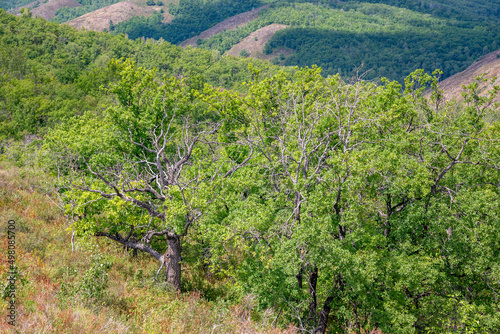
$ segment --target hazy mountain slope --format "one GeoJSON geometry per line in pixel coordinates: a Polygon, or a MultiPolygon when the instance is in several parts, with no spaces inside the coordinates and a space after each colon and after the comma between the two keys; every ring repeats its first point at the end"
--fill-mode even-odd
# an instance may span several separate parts
{"type": "Polygon", "coordinates": [[[200,34],[189,39],[179,44],[180,46],[185,47],[189,45],[193,46],[197,46],[197,39],[206,39],[224,31],[228,31],[233,30],[242,25],[244,25],[254,20],[258,17],[258,13],[263,9],[269,7],[269,5],[265,5],[256,9],[233,16],[204,31],[200,34]]]}
{"type": "MultiPolygon", "coordinates": [[[[484,56],[470,66],[465,70],[450,77],[441,82],[439,86],[443,91],[444,95],[447,100],[452,99],[460,99],[462,98],[461,94],[463,90],[462,86],[471,84],[477,76],[482,75],[487,79],[490,79],[494,77],[500,77],[500,49],[484,56]]],[[[479,92],[484,93],[490,90],[494,84],[499,85],[500,83],[500,79],[496,79],[493,84],[489,80],[479,84],[479,92]]]]}

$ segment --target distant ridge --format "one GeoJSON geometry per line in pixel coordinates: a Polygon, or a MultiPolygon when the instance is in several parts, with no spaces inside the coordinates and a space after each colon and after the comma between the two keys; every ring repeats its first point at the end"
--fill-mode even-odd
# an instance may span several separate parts
{"type": "Polygon", "coordinates": [[[207,39],[213,36],[226,30],[233,30],[242,25],[244,25],[254,20],[258,17],[258,13],[263,9],[269,7],[269,5],[264,5],[264,6],[257,8],[253,10],[236,15],[229,18],[204,31],[198,35],[191,38],[179,44],[179,45],[183,47],[187,47],[188,45],[196,47],[198,39],[207,39]]]}

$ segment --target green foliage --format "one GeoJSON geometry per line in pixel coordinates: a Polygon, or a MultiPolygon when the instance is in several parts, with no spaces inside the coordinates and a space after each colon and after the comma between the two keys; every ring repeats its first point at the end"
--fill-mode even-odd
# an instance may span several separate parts
{"type": "Polygon", "coordinates": [[[383,332],[451,332],[455,326],[474,332],[478,323],[487,324],[484,330],[489,333],[498,325],[498,305],[493,298],[500,288],[496,268],[500,249],[494,236],[499,232],[499,168],[498,124],[485,121],[496,112],[492,101],[499,87],[489,97],[479,98],[476,83],[468,87],[465,106],[441,105],[439,90],[434,92],[434,108],[423,95],[424,90],[437,85],[437,78],[418,71],[407,78],[403,94],[399,84],[387,81],[380,87],[363,82],[346,84],[337,76],[324,80],[317,69],[304,69],[289,77],[283,73],[271,78],[264,78],[249,85],[249,94],[236,102],[248,120],[233,131],[254,144],[259,153],[253,158],[251,167],[239,170],[232,181],[225,182],[221,203],[213,208],[212,224],[204,234],[212,245],[210,262],[213,269],[237,279],[244,291],[259,295],[260,308],[277,307],[284,310],[285,316],[310,329],[322,327],[319,318],[320,309],[328,305],[332,311],[329,327],[332,332],[348,332],[353,325],[359,331],[378,328],[383,332]],[[474,318],[472,309],[482,309],[480,318],[474,318]]]}
{"type": "Polygon", "coordinates": [[[84,249],[84,243],[78,242],[78,248],[83,247],[82,251],[88,255],[89,263],[87,263],[88,266],[83,273],[78,272],[76,268],[69,269],[65,274],[65,282],[61,287],[59,294],[60,299],[66,302],[76,302],[83,301],[91,304],[98,305],[104,301],[108,287],[109,281],[109,274],[112,264],[106,256],[97,251],[96,247],[91,247],[89,251],[84,249]]]}
{"type": "Polygon", "coordinates": [[[306,4],[297,4],[279,7],[271,11],[266,11],[262,21],[287,24],[292,28],[278,31],[267,44],[265,51],[269,53],[278,48],[288,48],[296,51],[285,60],[285,65],[309,66],[315,64],[322,67],[326,76],[338,73],[344,76],[353,76],[362,64],[361,72],[367,71],[365,79],[377,79],[383,77],[401,81],[412,71],[422,68],[429,72],[437,68],[443,69],[444,78],[461,71],[478,58],[486,53],[497,49],[498,37],[500,33],[496,21],[472,22],[462,19],[447,19],[433,17],[409,10],[377,4],[349,3],[331,8],[306,4]]]}
{"type": "MultiPolygon", "coordinates": [[[[150,69],[157,68],[159,76],[166,75],[186,76],[188,84],[201,88],[205,82],[228,88],[241,87],[241,82],[249,80],[251,75],[247,68],[249,62],[257,63],[256,61],[217,57],[213,52],[202,50],[183,50],[163,41],[130,41],[120,34],[116,36],[92,31],[78,31],[67,26],[48,22],[40,18],[18,17],[8,14],[2,10],[0,16],[0,140],[11,138],[18,139],[30,134],[44,135],[46,129],[77,115],[83,115],[86,111],[98,109],[113,104],[103,89],[118,79],[118,70],[112,65],[108,66],[109,60],[130,57],[140,65],[150,69]]],[[[271,69],[266,63],[262,62],[254,66],[271,69]]]]}
{"type": "Polygon", "coordinates": [[[27,0],[4,0],[0,2],[0,8],[7,10],[16,9],[22,6],[24,6],[29,4],[33,1],[27,0]]]}
{"type": "MultiPolygon", "coordinates": [[[[273,23],[285,24],[291,27],[278,31],[265,46],[264,53],[269,54],[284,47],[295,51],[283,61],[284,65],[310,66],[315,65],[322,66],[324,75],[355,76],[365,72],[365,79],[378,79],[385,77],[402,82],[409,73],[419,68],[424,68],[428,73],[439,67],[442,70],[445,78],[464,69],[484,54],[498,49],[498,39],[500,35],[497,17],[484,10],[491,4],[479,0],[473,4],[460,2],[456,7],[453,2],[443,1],[436,2],[392,1],[350,1],[346,2],[322,2],[318,3],[290,2],[276,4],[260,12],[259,18],[246,25],[220,33],[206,40],[200,40],[198,46],[202,48],[216,49],[223,53],[254,31],[273,23]],[[443,10],[449,14],[443,15],[436,15],[443,10]]],[[[496,9],[499,5],[497,0],[492,6],[496,9]]]]}

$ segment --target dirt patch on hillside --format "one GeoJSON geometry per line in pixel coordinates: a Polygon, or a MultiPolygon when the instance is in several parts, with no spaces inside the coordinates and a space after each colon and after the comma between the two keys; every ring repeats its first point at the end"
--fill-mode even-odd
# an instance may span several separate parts
{"type": "Polygon", "coordinates": [[[256,9],[233,16],[221,22],[209,29],[204,31],[200,34],[189,39],[179,44],[181,45],[179,46],[186,47],[189,45],[196,47],[198,39],[207,39],[221,32],[229,30],[233,30],[240,26],[244,25],[254,20],[258,17],[258,13],[263,9],[269,7],[269,5],[265,5],[256,9]]]}
{"type": "Polygon", "coordinates": [[[154,6],[148,7],[143,7],[133,3],[130,1],[123,1],[94,11],[69,21],[65,23],[78,29],[84,28],[90,30],[101,31],[109,28],[110,19],[115,24],[128,20],[135,16],[148,16],[161,9],[161,7],[154,6]]]}
{"type": "MultiPolygon", "coordinates": [[[[33,16],[39,16],[47,20],[49,20],[53,17],[57,10],[63,7],[71,7],[69,8],[81,7],[81,4],[76,0],[50,0],[46,3],[42,3],[35,8],[31,9],[33,16]]],[[[27,5],[33,7],[37,5],[37,2],[27,5]]]]}
{"type": "Polygon", "coordinates": [[[265,60],[269,60],[277,56],[277,54],[281,53],[285,56],[290,54],[290,51],[278,50],[280,51],[275,51],[271,54],[267,55],[264,54],[263,51],[265,45],[274,34],[279,30],[284,29],[288,27],[287,25],[279,24],[272,24],[265,27],[259,29],[252,33],[244,39],[239,43],[233,46],[230,50],[225,53],[228,55],[239,56],[244,49],[248,55],[248,56],[256,58],[265,60]]]}
{"type": "MultiPolygon", "coordinates": [[[[463,90],[462,85],[468,85],[472,83],[476,77],[482,74],[485,74],[485,78],[489,79],[493,77],[500,77],[500,49],[484,56],[470,66],[465,70],[454,75],[441,82],[439,86],[443,91],[446,100],[455,99],[462,99],[461,94],[463,90]]],[[[485,94],[487,92],[492,88],[492,84],[490,82],[480,83],[479,89],[481,93],[485,94]]],[[[495,86],[500,84],[500,78],[494,82],[495,86]]]]}

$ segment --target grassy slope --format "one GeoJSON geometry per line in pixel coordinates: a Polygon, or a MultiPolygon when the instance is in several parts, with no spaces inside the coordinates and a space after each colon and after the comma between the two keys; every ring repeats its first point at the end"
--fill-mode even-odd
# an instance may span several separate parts
{"type": "Polygon", "coordinates": [[[207,39],[215,35],[225,31],[230,31],[235,29],[240,26],[245,25],[254,20],[258,17],[258,13],[265,8],[268,8],[268,5],[266,5],[231,17],[202,32],[202,33],[187,40],[179,44],[180,46],[185,47],[189,45],[192,46],[197,46],[197,39],[207,39]]]}
{"type": "MultiPolygon", "coordinates": [[[[250,295],[240,303],[208,302],[197,292],[178,294],[165,291],[163,284],[150,281],[159,266],[153,261],[140,254],[133,258],[121,248],[102,239],[76,240],[74,253],[71,248],[71,236],[68,230],[69,223],[56,206],[57,198],[51,190],[54,181],[39,170],[17,168],[0,161],[0,246],[2,250],[0,257],[0,282],[6,282],[8,266],[6,259],[7,240],[6,229],[8,219],[16,220],[16,263],[20,276],[17,282],[17,310],[18,314],[16,330],[22,333],[222,333],[244,332],[249,333],[283,333],[278,329],[273,329],[270,324],[276,315],[271,312],[259,313],[254,311],[255,301],[250,295]],[[101,298],[84,298],[85,290],[80,290],[75,294],[76,288],[86,282],[96,263],[92,261],[92,256],[100,253],[104,255],[102,262],[110,263],[109,282],[101,298]]],[[[7,303],[6,299],[0,299],[0,317],[5,320],[7,303]]],[[[9,326],[4,320],[0,324],[0,333],[8,332],[9,326]]],[[[188,268],[184,275],[188,279],[193,274],[188,268]]],[[[294,329],[290,327],[285,333],[295,333],[294,329]]]]}
{"type": "MultiPolygon", "coordinates": [[[[287,28],[288,26],[280,24],[271,24],[255,31],[245,38],[240,42],[232,47],[226,54],[236,56],[240,55],[244,49],[248,53],[250,57],[252,57],[265,60],[269,60],[277,56],[280,51],[276,50],[272,53],[267,55],[263,53],[265,45],[274,34],[279,30],[287,28]]],[[[281,53],[285,54],[284,52],[281,53]]]]}
{"type": "MultiPolygon", "coordinates": [[[[135,16],[148,16],[161,9],[156,6],[152,7],[140,6],[130,1],[123,1],[91,12],[74,19],[66,22],[69,25],[78,29],[84,28],[88,30],[101,31],[105,29],[109,29],[110,20],[115,24],[129,19],[135,16]]],[[[169,15],[167,11],[164,15],[169,15]]]]}
{"type": "Polygon", "coordinates": [[[51,19],[57,11],[59,9],[63,7],[71,7],[69,8],[81,7],[81,4],[76,0],[50,0],[41,4],[32,10],[33,16],[39,16],[47,20],[51,19]]]}
{"type": "Polygon", "coordinates": [[[478,85],[482,96],[486,95],[487,92],[491,91],[494,85],[500,85],[500,50],[497,50],[486,55],[474,63],[465,70],[450,77],[440,83],[440,87],[443,91],[445,99],[461,99],[462,90],[463,85],[470,85],[477,76],[484,74],[484,77],[489,80],[478,85]],[[492,81],[489,81],[494,78],[496,78],[492,81]]]}
{"type": "Polygon", "coordinates": [[[162,6],[147,6],[145,0],[126,0],[96,10],[66,22],[69,25],[78,29],[84,28],[88,30],[101,31],[105,29],[109,29],[109,25],[110,19],[115,24],[126,21],[135,16],[149,16],[162,9],[164,10],[163,17],[164,17],[163,22],[168,23],[174,18],[168,11],[168,3],[177,3],[177,0],[168,0],[164,1],[162,6]]]}

